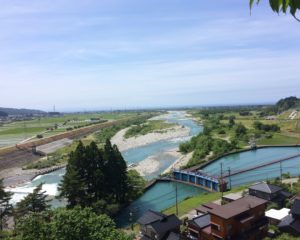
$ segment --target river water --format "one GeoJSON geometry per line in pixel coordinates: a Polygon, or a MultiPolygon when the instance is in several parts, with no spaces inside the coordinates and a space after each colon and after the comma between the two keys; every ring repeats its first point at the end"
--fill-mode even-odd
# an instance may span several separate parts
{"type": "MultiPolygon", "coordinates": [[[[181,111],[172,111],[157,118],[167,121],[167,122],[179,124],[190,129],[189,136],[182,138],[177,138],[160,141],[140,147],[130,149],[121,153],[128,164],[140,162],[149,157],[152,157],[159,161],[159,169],[145,177],[147,180],[152,179],[161,173],[178,159],[174,156],[168,154],[168,151],[177,147],[180,143],[201,132],[203,128],[192,120],[186,117],[186,113],[181,111]]],[[[19,201],[36,187],[39,183],[44,183],[43,189],[48,195],[53,196],[57,195],[58,191],[57,189],[59,184],[62,179],[66,169],[61,169],[44,175],[39,176],[32,181],[21,186],[10,190],[15,193],[13,196],[13,202],[17,202],[19,201]]],[[[183,198],[197,194],[202,191],[200,191],[193,187],[182,185],[179,190],[182,188],[182,198],[183,198]]],[[[167,193],[173,190],[172,184],[165,184],[162,193],[167,193]]],[[[150,190],[150,193],[145,194],[145,198],[141,199],[142,202],[147,201],[147,196],[152,194],[150,190]]],[[[55,206],[61,206],[60,202],[54,201],[55,206]]],[[[170,206],[170,201],[169,204],[164,204],[160,207],[166,206],[170,206]]],[[[154,187],[160,189],[159,185],[154,187]]]]}
{"type": "MultiPolygon", "coordinates": [[[[151,179],[163,171],[177,159],[171,156],[166,157],[166,152],[178,146],[180,142],[184,141],[202,131],[202,127],[197,125],[193,120],[186,118],[184,112],[171,112],[162,119],[183,125],[190,129],[190,136],[187,138],[181,138],[166,140],[154,143],[122,152],[123,155],[128,164],[140,162],[150,156],[160,160],[160,166],[158,171],[148,176],[147,179],[151,179]]],[[[203,168],[204,171],[211,175],[220,176],[220,163],[223,163],[223,169],[225,174],[229,167],[232,172],[285,157],[300,153],[300,147],[270,147],[268,148],[258,149],[229,155],[218,160],[203,168]]],[[[151,188],[124,210],[120,214],[116,219],[118,226],[127,226],[149,209],[160,211],[169,207],[175,204],[175,183],[167,182],[160,182],[151,188]]],[[[35,188],[39,183],[44,182],[43,188],[48,194],[53,196],[57,194],[57,187],[64,174],[64,169],[59,170],[36,178],[31,182],[20,187],[13,189],[14,193],[14,201],[18,201],[35,188]]],[[[280,175],[280,166],[279,163],[237,175],[231,177],[232,186],[238,186],[250,183],[277,177],[280,175]]],[[[177,184],[178,194],[178,200],[180,201],[186,198],[200,194],[204,194],[205,191],[195,187],[182,184],[177,184]]],[[[299,157],[282,162],[283,173],[289,173],[294,176],[300,175],[300,157],[299,157]]],[[[56,200],[53,205],[58,206],[63,204],[56,200]]]]}

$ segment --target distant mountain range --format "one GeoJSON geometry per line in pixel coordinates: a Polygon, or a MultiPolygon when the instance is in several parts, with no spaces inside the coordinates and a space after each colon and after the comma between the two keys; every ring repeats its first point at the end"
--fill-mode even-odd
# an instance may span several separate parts
{"type": "Polygon", "coordinates": [[[29,109],[25,109],[7,108],[0,107],[0,113],[10,115],[24,115],[41,114],[47,114],[47,112],[39,110],[29,109]]]}

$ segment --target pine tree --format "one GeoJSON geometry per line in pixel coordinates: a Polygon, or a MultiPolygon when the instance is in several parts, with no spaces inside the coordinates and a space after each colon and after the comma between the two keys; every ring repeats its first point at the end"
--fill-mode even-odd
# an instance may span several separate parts
{"type": "Polygon", "coordinates": [[[12,206],[10,203],[11,198],[12,194],[12,193],[7,192],[4,190],[3,179],[0,179],[0,230],[4,229],[3,228],[3,223],[4,219],[7,215],[11,214],[12,206]]]}
{"type": "Polygon", "coordinates": [[[17,203],[16,208],[16,214],[17,216],[21,216],[25,215],[29,213],[35,213],[44,211],[50,207],[48,204],[49,200],[45,199],[48,197],[42,189],[43,183],[41,183],[34,189],[32,193],[28,194],[24,199],[17,203]]]}
{"type": "MultiPolygon", "coordinates": [[[[84,206],[86,205],[86,185],[84,181],[81,177],[76,167],[70,163],[69,163],[66,168],[66,172],[64,176],[62,181],[59,186],[60,196],[63,197],[67,198],[68,203],[68,207],[73,207],[77,205],[84,206]]],[[[70,159],[72,159],[72,155],[71,153],[70,159]]]]}
{"type": "Polygon", "coordinates": [[[107,140],[104,146],[104,149],[99,149],[94,141],[93,143],[85,147],[81,141],[75,151],[71,153],[69,159],[65,175],[62,182],[59,187],[61,197],[67,198],[68,202],[68,207],[73,207],[77,205],[84,207],[97,205],[98,204],[109,207],[114,206],[118,206],[126,202],[126,196],[130,185],[128,176],[126,163],[116,145],[112,146],[111,142],[107,140]]]}

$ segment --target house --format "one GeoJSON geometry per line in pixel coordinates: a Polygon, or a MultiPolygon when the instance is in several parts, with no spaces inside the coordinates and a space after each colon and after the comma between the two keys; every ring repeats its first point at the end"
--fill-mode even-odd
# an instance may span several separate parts
{"type": "Polygon", "coordinates": [[[173,238],[176,240],[176,234],[174,233],[179,233],[180,229],[181,221],[173,214],[168,216],[156,211],[148,210],[143,216],[139,218],[137,222],[140,226],[141,238],[141,240],[164,240],[170,237],[169,240],[173,238]]]}
{"type": "Polygon", "coordinates": [[[210,227],[210,214],[207,213],[199,216],[197,216],[187,222],[188,226],[188,231],[187,238],[190,239],[195,240],[200,239],[204,239],[205,232],[203,230],[208,227],[210,227]]]}
{"type": "Polygon", "coordinates": [[[265,211],[265,216],[269,219],[269,223],[273,225],[278,225],[283,219],[289,215],[290,209],[286,208],[283,208],[279,210],[273,209],[271,209],[266,212],[265,211]]]}
{"type": "Polygon", "coordinates": [[[279,207],[283,207],[284,205],[284,201],[288,198],[292,196],[289,192],[286,191],[282,188],[278,186],[270,184],[263,182],[252,185],[248,188],[249,192],[249,195],[256,196],[256,197],[264,199],[270,202],[277,203],[279,207]]]}
{"type": "Polygon", "coordinates": [[[196,211],[197,215],[200,215],[208,213],[208,212],[214,208],[219,206],[219,205],[213,202],[211,202],[203,204],[196,208],[196,211]]]}
{"type": "Polygon", "coordinates": [[[294,201],[289,215],[282,219],[278,226],[280,230],[280,231],[289,233],[290,234],[297,236],[300,236],[300,197],[299,197],[294,200],[294,201]]]}
{"type": "Polygon", "coordinates": [[[166,240],[183,240],[183,237],[180,235],[182,234],[171,232],[167,238],[166,240]]]}
{"type": "Polygon", "coordinates": [[[204,208],[199,210],[203,211],[205,210],[210,217],[210,224],[206,226],[204,219],[197,225],[190,221],[189,228],[191,230],[198,230],[198,235],[193,235],[194,239],[204,240],[225,239],[243,239],[247,240],[258,239],[262,239],[266,236],[268,228],[268,221],[264,214],[267,206],[267,201],[263,199],[252,196],[247,196],[224,205],[210,204],[205,204],[204,208]]]}
{"type": "Polygon", "coordinates": [[[230,193],[226,195],[225,194],[222,198],[222,201],[227,203],[235,201],[242,198],[243,196],[244,195],[240,192],[236,193],[230,193]]]}

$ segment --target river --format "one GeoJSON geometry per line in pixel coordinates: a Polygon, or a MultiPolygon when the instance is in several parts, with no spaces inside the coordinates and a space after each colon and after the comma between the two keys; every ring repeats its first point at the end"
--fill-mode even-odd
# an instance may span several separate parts
{"type": "MultiPolygon", "coordinates": [[[[177,159],[171,156],[166,157],[166,153],[170,150],[178,146],[180,142],[184,141],[202,131],[202,127],[196,124],[193,120],[186,118],[185,112],[170,112],[167,116],[163,116],[164,120],[184,125],[190,129],[190,136],[187,138],[172,139],[157,142],[122,152],[123,155],[128,164],[140,162],[150,156],[154,157],[160,161],[160,166],[158,171],[146,177],[148,179],[153,178],[163,171],[177,159]]],[[[211,175],[220,175],[220,163],[223,163],[224,173],[230,168],[232,172],[243,169],[263,163],[300,153],[300,147],[270,147],[232,154],[213,162],[202,169],[204,171],[211,175]]],[[[122,211],[116,219],[118,226],[127,226],[149,209],[160,211],[169,207],[175,204],[175,183],[167,182],[159,182],[147,191],[139,198],[122,211]]],[[[17,201],[33,190],[39,183],[44,182],[43,188],[48,194],[53,196],[57,194],[57,187],[62,178],[64,173],[64,169],[59,170],[36,178],[31,182],[12,190],[18,194],[14,194],[14,201],[17,201]]],[[[250,183],[277,177],[280,175],[280,166],[279,163],[237,175],[231,177],[232,186],[238,186],[250,183]]],[[[207,192],[195,187],[182,184],[177,184],[178,194],[178,202],[186,198],[207,192]]],[[[294,176],[300,175],[300,157],[299,157],[282,162],[282,173],[289,173],[294,176]]],[[[55,199],[54,205],[59,206],[63,204],[55,199]]]]}
{"type": "MultiPolygon", "coordinates": [[[[186,113],[182,111],[172,111],[157,118],[167,121],[167,122],[179,124],[190,129],[189,137],[171,139],[160,141],[140,147],[130,149],[121,153],[128,164],[140,162],[149,157],[152,157],[159,161],[159,170],[144,177],[147,179],[152,179],[161,173],[177,160],[177,158],[167,153],[172,149],[178,147],[180,143],[201,132],[203,128],[191,119],[186,117],[186,113]]],[[[64,168],[50,173],[36,177],[34,180],[21,186],[11,189],[11,191],[15,193],[13,196],[13,202],[17,202],[19,201],[36,187],[39,183],[44,183],[43,189],[48,195],[53,196],[57,195],[58,191],[58,185],[62,179],[65,172],[64,168]]],[[[160,197],[155,193],[156,189],[163,194],[173,191],[173,184],[158,184],[144,195],[138,202],[142,202],[149,201],[148,196],[155,194],[155,198],[160,197]]],[[[180,199],[200,193],[202,191],[190,186],[180,185],[178,189],[180,195],[180,199]]],[[[174,204],[170,200],[162,204],[158,204],[156,209],[159,210],[174,204]]],[[[56,200],[52,203],[56,206],[60,206],[63,204],[56,200]]]]}

